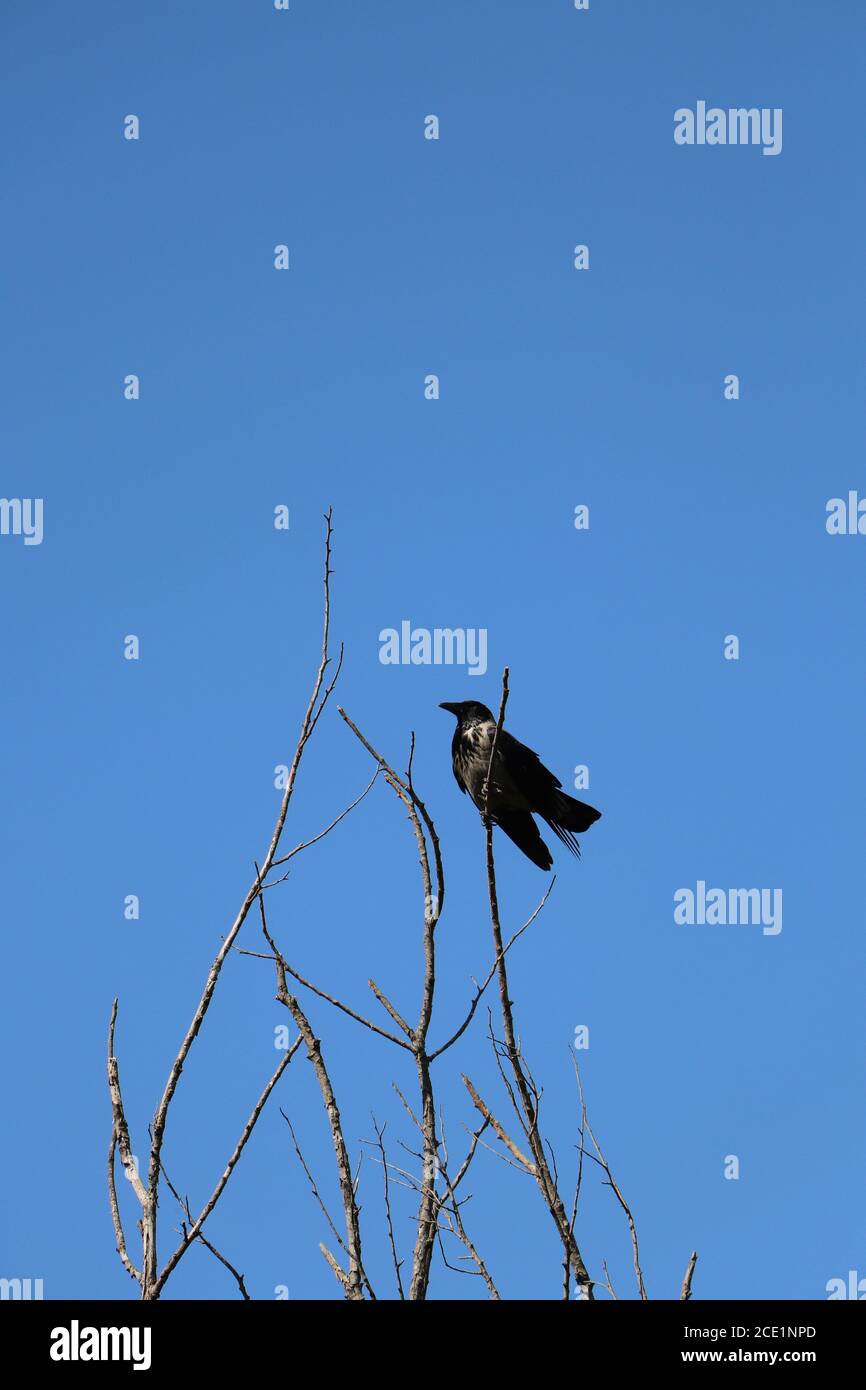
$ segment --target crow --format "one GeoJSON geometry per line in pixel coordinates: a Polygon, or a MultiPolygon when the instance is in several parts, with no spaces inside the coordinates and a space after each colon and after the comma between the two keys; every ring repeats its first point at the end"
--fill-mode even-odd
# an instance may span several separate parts
{"type": "MultiPolygon", "coordinates": [[[[602,815],[598,810],[565,794],[558,779],[545,767],[534,752],[502,728],[497,744],[496,757],[492,771],[489,804],[490,817],[539,868],[549,870],[553,862],[549,849],[542,839],[531,813],[539,814],[564,845],[579,858],[580,852],[574,832],[584,832],[602,815]]],[[[439,705],[456,716],[457,724],[452,743],[452,762],[454,774],[461,791],[467,792],[483,816],[485,809],[485,786],[497,721],[486,706],[476,700],[439,705]]]]}

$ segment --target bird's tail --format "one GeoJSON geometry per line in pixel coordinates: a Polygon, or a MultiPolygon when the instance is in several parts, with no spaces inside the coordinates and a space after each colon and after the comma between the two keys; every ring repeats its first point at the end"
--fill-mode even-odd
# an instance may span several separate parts
{"type": "Polygon", "coordinates": [[[549,849],[542,839],[534,820],[529,813],[512,810],[505,812],[501,812],[495,817],[495,822],[535,865],[544,870],[550,870],[553,861],[549,849]]]}
{"type": "Polygon", "coordinates": [[[598,810],[568,795],[560,790],[556,790],[552,796],[550,809],[546,814],[542,812],[543,818],[560,840],[575,856],[580,857],[580,849],[574,833],[581,833],[589,829],[593,823],[599,819],[601,814],[598,810]]]}

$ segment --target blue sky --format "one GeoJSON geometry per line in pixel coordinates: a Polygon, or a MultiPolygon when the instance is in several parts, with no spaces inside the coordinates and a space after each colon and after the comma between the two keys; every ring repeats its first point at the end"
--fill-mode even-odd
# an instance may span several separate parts
{"type": "MultiPolygon", "coordinates": [[[[3,643],[3,1026],[7,1128],[3,1150],[2,1275],[44,1278],[45,1297],[135,1297],[114,1252],[103,1173],[110,1125],[104,1061],[109,1004],[119,994],[118,1056],[137,1153],[210,964],[268,841],[278,801],[272,770],[290,757],[318,654],[322,511],[335,507],[334,635],[347,645],[339,701],[398,768],[416,731],[415,778],[443,836],[448,885],[433,1040],[451,1032],[491,957],[480,824],[450,775],[448,699],[496,700],[503,665],[512,672],[508,723],[564,780],[583,763],[603,819],[584,839],[581,864],[561,856],[548,908],[515,949],[510,974],[524,1048],[544,1086],[544,1127],[571,1190],[577,1113],[569,1052],[576,1024],[591,1029],[581,1061],[593,1125],[636,1216],[649,1295],[675,1296],[691,1249],[699,1250],[695,1297],[824,1298],[827,1280],[864,1267],[862,1089],[864,536],[828,537],[826,502],[866,486],[862,457],[862,6],[775,0],[754,4],[545,3],[294,0],[287,14],[257,3],[71,7],[53,1],[4,10],[6,327],[4,497],[44,498],[44,543],[0,536],[3,643]],[[488,674],[379,663],[379,631],[401,623],[488,630],[488,674]],[[674,144],[674,110],[697,104],[783,109],[783,152],[674,144]],[[783,889],[783,930],[675,924],[673,893],[697,884],[783,889]],[[122,659],[127,633],[141,637],[140,661],[122,659]],[[575,244],[590,246],[590,270],[572,268],[575,244]],[[140,375],[141,400],[124,400],[126,374],[140,375]],[[122,138],[126,114],[140,116],[140,140],[122,138]],[[590,530],[574,530],[575,505],[590,506],[590,530]],[[740,660],[723,659],[726,634],[740,637],[740,660]],[[273,269],[278,243],[290,246],[291,269],[273,269]],[[440,400],[424,400],[427,374],[440,375],[440,400]],[[740,376],[740,400],[723,399],[727,374],[740,376]],[[288,532],[272,527],[279,503],[291,508],[288,532]],[[142,918],[124,920],[124,897],[135,893],[142,918]],[[428,114],[440,117],[440,140],[423,139],[428,114]]],[[[370,977],[414,1015],[421,981],[417,870],[409,825],[388,789],[378,785],[351,819],[303,857],[270,899],[271,927],[296,968],[371,1014],[370,977]]],[[[233,957],[181,1082],[165,1142],[168,1171],[196,1207],[207,1196],[274,1061],[273,1029],[284,1021],[265,963],[233,957]]],[[[262,1299],[284,1284],[294,1299],[341,1296],[317,1248],[326,1233],[275,1104],[263,1119],[207,1231],[262,1299]]],[[[466,1223],[506,1297],[558,1298],[561,1260],[531,1183],[484,1152],[473,1171],[466,1223]]],[[[384,1120],[395,1160],[412,1137],[390,1083],[413,1087],[409,1059],[312,1000],[353,1154],[384,1120]]],[[[366,783],[370,761],[331,708],[308,749],[286,831],[288,846],[320,830],[366,783]]],[[[504,1105],[480,1015],[436,1077],[453,1154],[473,1120],[460,1071],[504,1105]]],[[[619,1296],[634,1296],[628,1235],[609,1191],[587,1174],[578,1237],[593,1274],[606,1261],[619,1296]]],[[[334,1162],[310,1066],[296,1057],[277,1094],[334,1209],[334,1162]]],[[[533,910],[547,879],[503,839],[497,855],[506,932],[533,910]]],[[[380,1297],[392,1292],[377,1167],[368,1158],[360,1181],[368,1272],[380,1297]]],[[[192,1250],[165,1290],[174,1298],[236,1297],[231,1279],[206,1251],[192,1250]]],[[[483,1298],[483,1286],[436,1265],[432,1298],[483,1298]]],[[[396,1236],[409,1261],[411,1204],[401,1201],[396,1236]]],[[[174,1213],[164,1198],[161,1250],[173,1248],[174,1213]]]]}

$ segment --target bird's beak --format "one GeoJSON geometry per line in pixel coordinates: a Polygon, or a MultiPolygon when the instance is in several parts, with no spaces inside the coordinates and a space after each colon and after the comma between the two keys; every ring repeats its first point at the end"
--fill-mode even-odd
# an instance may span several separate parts
{"type": "Polygon", "coordinates": [[[439,707],[458,716],[460,712],[460,705],[456,703],[442,702],[439,707]]]}

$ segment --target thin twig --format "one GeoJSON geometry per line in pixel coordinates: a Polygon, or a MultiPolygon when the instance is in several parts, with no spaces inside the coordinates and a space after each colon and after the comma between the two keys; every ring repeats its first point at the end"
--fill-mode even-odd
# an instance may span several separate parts
{"type": "Polygon", "coordinates": [[[388,1235],[397,1286],[400,1300],[404,1302],[405,1296],[401,1274],[402,1261],[398,1255],[394,1233],[390,1200],[388,1165],[384,1143],[385,1125],[380,1129],[373,1116],[373,1123],[377,1138],[378,1147],[380,1151],[383,1169],[384,1197],[388,1235]]]}
{"type": "MultiPolygon", "coordinates": [[[[466,1030],[471,1022],[481,998],[496,973],[500,957],[496,957],[486,977],[480,987],[475,980],[476,992],[470,1004],[469,1010],[463,1022],[454,1034],[442,1045],[431,1054],[430,1061],[434,1061],[452,1046],[466,1030]]],[[[502,953],[503,958],[522,934],[529,928],[539,915],[546,903],[553,889],[556,880],[554,876],[535,910],[519,929],[515,931],[504,946],[502,953]]]]}
{"type": "Polygon", "coordinates": [[[381,769],[377,766],[368,784],[355,800],[348,806],[322,831],[312,838],[295,846],[288,854],[274,860],[271,867],[275,868],[281,866],[291,860],[295,855],[319,842],[326,836],[362,802],[372,788],[378,777],[381,769]]]}
{"type": "Polygon", "coordinates": [[[313,993],[365,1027],[408,1051],[412,1050],[410,1044],[358,1013],[349,1006],[320,988],[300,974],[286,959],[280,952],[271,955],[240,948],[238,954],[265,960],[275,963],[278,955],[284,969],[295,980],[313,993]]]}
{"type": "Polygon", "coordinates": [[[294,1127],[289,1117],[281,1106],[280,1111],[289,1129],[297,1157],[311,1188],[314,1197],[321,1210],[330,1229],[341,1249],[346,1250],[345,1242],[341,1236],[334,1221],[320,1192],[314,1176],[308,1165],[300,1146],[294,1127]]]}
{"type": "MultiPolygon", "coordinates": [[[[244,1277],[212,1243],[200,1230],[196,1240],[206,1247],[233,1275],[237,1283],[242,1296],[245,1300],[250,1301],[250,1296],[245,1285],[244,1277]]],[[[162,1175],[169,1189],[190,1223],[192,1219],[188,1198],[182,1198],[170,1179],[162,1162],[162,1175]]],[[[183,1222],[183,1234],[187,1234],[187,1225],[183,1222]]]]}
{"type": "Polygon", "coordinates": [[[579,1092],[581,1107],[581,1128],[586,1130],[590,1135],[600,1163],[607,1177],[606,1185],[611,1187],[626,1217],[632,1244],[633,1262],[641,1300],[648,1299],[640,1262],[638,1240],[636,1226],[631,1210],[622,1193],[604,1156],[588,1118],[581,1076],[576,1057],[572,1053],[572,1060],[579,1092]]]}

